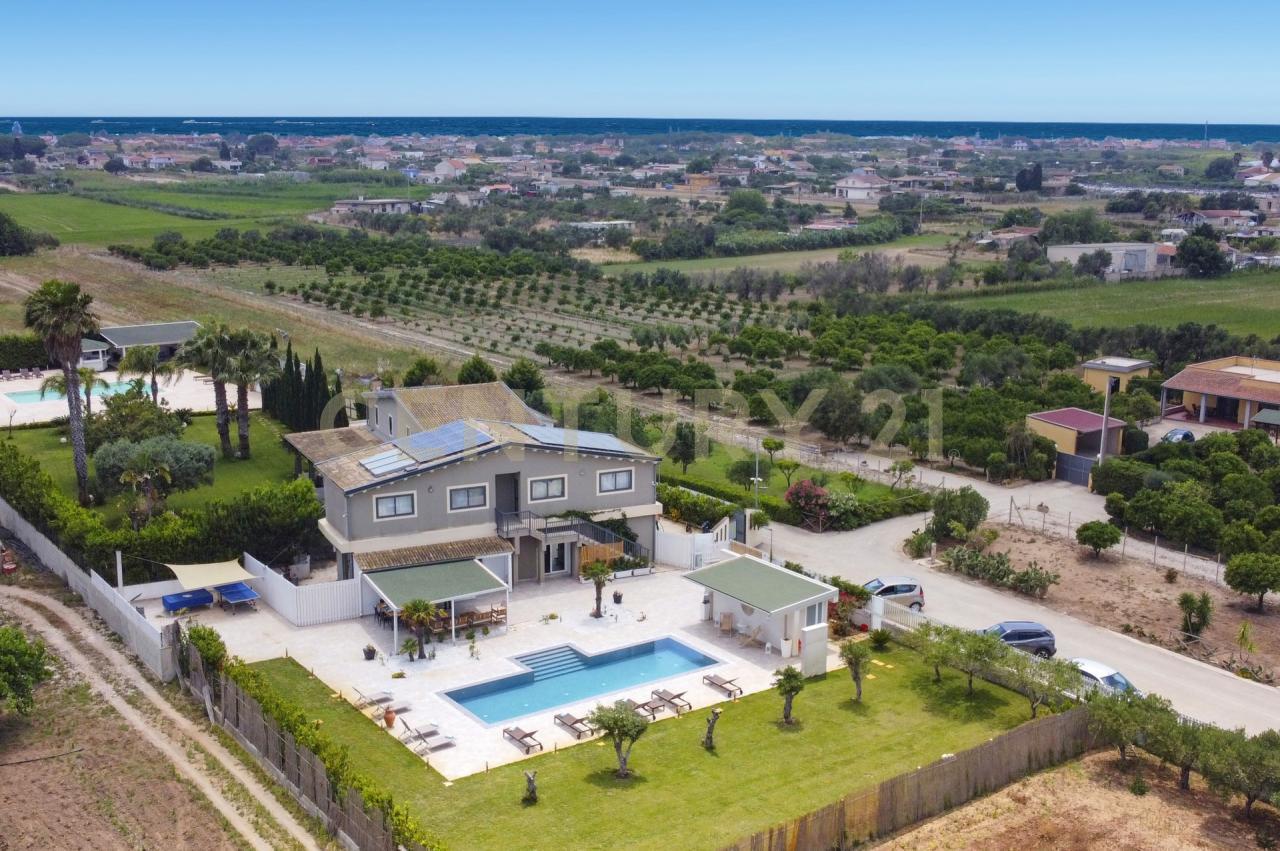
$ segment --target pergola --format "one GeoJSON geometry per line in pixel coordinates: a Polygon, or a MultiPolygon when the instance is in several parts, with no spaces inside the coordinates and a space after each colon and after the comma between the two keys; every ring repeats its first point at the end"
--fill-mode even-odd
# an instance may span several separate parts
{"type": "Polygon", "coordinates": [[[1275,439],[1280,440],[1280,410],[1272,409],[1263,409],[1251,417],[1250,421],[1250,425],[1262,427],[1266,431],[1275,439]]]}
{"type": "Polygon", "coordinates": [[[510,589],[506,583],[476,558],[376,571],[363,573],[363,579],[391,609],[393,614],[393,648],[398,648],[398,625],[399,613],[405,604],[412,600],[424,600],[435,605],[449,603],[451,639],[456,641],[456,629],[457,603],[500,591],[504,592],[508,604],[510,589]]]}

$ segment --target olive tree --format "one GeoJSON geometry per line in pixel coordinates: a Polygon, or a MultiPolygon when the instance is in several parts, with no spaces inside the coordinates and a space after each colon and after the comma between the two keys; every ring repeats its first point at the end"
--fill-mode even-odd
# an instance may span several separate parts
{"type": "Polygon", "coordinates": [[[621,700],[610,706],[599,705],[589,714],[587,721],[594,727],[602,732],[613,744],[618,765],[616,776],[620,779],[625,779],[630,776],[629,758],[634,745],[645,733],[650,722],[621,700]]]}

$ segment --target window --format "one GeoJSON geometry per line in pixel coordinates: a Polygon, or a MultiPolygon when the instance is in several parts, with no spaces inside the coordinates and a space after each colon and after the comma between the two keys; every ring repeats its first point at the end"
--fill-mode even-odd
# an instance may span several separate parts
{"type": "Polygon", "coordinates": [[[487,504],[487,485],[478,485],[450,488],[448,494],[450,511],[457,511],[484,508],[487,504]]]}
{"type": "Polygon", "coordinates": [[[388,415],[388,433],[391,437],[395,437],[394,421],[394,417],[392,415],[388,415]]]}
{"type": "Polygon", "coordinates": [[[631,469],[600,472],[598,479],[598,493],[604,493],[625,492],[633,489],[633,473],[631,469]]]}
{"type": "Polygon", "coordinates": [[[414,495],[409,493],[376,497],[375,503],[375,518],[380,520],[400,517],[413,516],[415,512],[414,495]]]}
{"type": "Polygon", "coordinates": [[[380,411],[375,402],[375,405],[373,410],[374,416],[374,424],[378,426],[380,419],[380,411]]]}
{"type": "Polygon", "coordinates": [[[564,499],[566,487],[566,476],[553,477],[536,479],[531,479],[529,483],[529,498],[531,502],[564,499]]]}
{"type": "Polygon", "coordinates": [[[806,607],[805,622],[806,627],[822,623],[825,619],[821,614],[826,605],[825,603],[816,603],[806,607]]]}

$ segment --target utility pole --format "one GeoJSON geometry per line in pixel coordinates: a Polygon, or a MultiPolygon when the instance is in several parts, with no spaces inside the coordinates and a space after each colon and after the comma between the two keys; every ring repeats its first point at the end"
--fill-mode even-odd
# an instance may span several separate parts
{"type": "Polygon", "coordinates": [[[1105,460],[1110,430],[1109,427],[1109,412],[1111,395],[1114,387],[1118,388],[1119,378],[1114,376],[1108,376],[1105,389],[1102,431],[1102,438],[1100,444],[1100,450],[1098,459],[1100,464],[1105,460]]]}
{"type": "Polygon", "coordinates": [[[759,488],[761,479],[759,473],[759,458],[760,438],[757,437],[757,447],[753,452],[755,468],[753,479],[755,509],[759,511],[759,488]]]}

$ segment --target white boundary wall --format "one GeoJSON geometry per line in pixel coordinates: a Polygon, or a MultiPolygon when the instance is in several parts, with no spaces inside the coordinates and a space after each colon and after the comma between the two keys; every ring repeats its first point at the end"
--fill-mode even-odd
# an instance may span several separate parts
{"type": "Polygon", "coordinates": [[[9,530],[32,551],[42,564],[58,576],[93,609],[143,662],[152,673],[163,681],[171,680],[176,674],[176,649],[166,643],[164,633],[135,610],[132,605],[96,573],[84,570],[19,514],[4,500],[0,498],[0,525],[9,530]]]}
{"type": "MultiPolygon", "coordinates": [[[[364,613],[360,577],[326,582],[311,582],[301,585],[295,585],[254,557],[245,552],[244,565],[246,570],[258,578],[256,589],[266,604],[295,626],[307,626],[361,617],[364,613]]],[[[373,613],[371,600],[368,614],[373,613]]]]}
{"type": "Polygon", "coordinates": [[[724,517],[709,533],[690,533],[664,530],[660,524],[655,534],[654,558],[656,562],[684,569],[693,569],[722,560],[726,557],[724,550],[733,536],[733,519],[724,517]]]}

